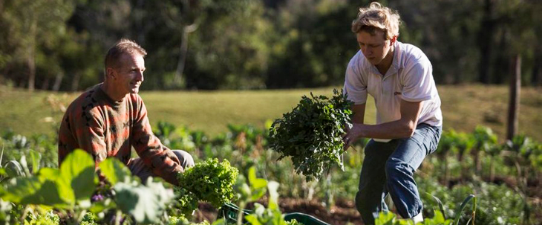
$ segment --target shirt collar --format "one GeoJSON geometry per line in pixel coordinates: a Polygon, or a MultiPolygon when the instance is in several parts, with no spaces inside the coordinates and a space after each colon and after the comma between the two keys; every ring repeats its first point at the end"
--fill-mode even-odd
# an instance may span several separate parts
{"type": "Polygon", "coordinates": [[[392,62],[388,71],[386,75],[388,74],[392,75],[393,74],[399,73],[398,72],[401,68],[401,58],[402,56],[399,42],[397,40],[394,44],[394,56],[392,62]]]}
{"type": "MultiPolygon", "coordinates": [[[[402,56],[400,47],[400,43],[401,42],[397,41],[394,44],[394,55],[391,66],[390,67],[384,76],[384,77],[398,73],[399,70],[402,69],[401,60],[402,56]]],[[[367,65],[373,73],[378,74],[380,74],[377,67],[367,62],[366,66],[367,65]]]]}

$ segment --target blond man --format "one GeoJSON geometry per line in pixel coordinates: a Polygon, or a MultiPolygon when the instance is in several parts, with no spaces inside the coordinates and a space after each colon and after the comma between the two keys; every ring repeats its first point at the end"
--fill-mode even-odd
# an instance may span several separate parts
{"type": "Polygon", "coordinates": [[[144,59],[147,53],[143,48],[133,41],[122,39],[110,48],[105,58],[105,77],[104,82],[97,85],[82,94],[70,104],[63,118],[59,131],[58,155],[59,166],[66,156],[75,149],[83,149],[93,156],[97,170],[98,164],[109,157],[115,157],[127,165],[135,176],[139,176],[143,181],[152,176],[158,176],[170,183],[178,184],[176,173],[183,172],[185,168],[195,165],[192,156],[183,150],[171,150],[162,144],[158,138],[154,136],[147,115],[147,111],[142,99],[138,94],[140,86],[144,80],[143,74],[146,69],[144,59]],[[131,158],[131,152],[132,146],[140,158],[131,158]]]}
{"type": "Polygon", "coordinates": [[[413,175],[426,156],[436,150],[442,130],[442,116],[439,97],[432,73],[432,66],[429,60],[421,50],[413,45],[402,43],[397,40],[399,33],[400,17],[398,13],[373,1],[367,8],[360,8],[358,16],[351,24],[360,48],[350,61],[347,68],[344,88],[349,100],[354,102],[353,110],[354,114],[352,127],[343,138],[346,148],[361,138],[371,138],[364,150],[365,156],[360,176],[359,190],[356,196],[356,206],[366,224],[373,224],[380,211],[388,211],[384,199],[389,193],[399,214],[404,218],[411,218],[416,222],[423,222],[422,211],[423,207],[413,175]],[[364,124],[365,107],[368,94],[374,98],[377,112],[376,125],[364,124]]]}

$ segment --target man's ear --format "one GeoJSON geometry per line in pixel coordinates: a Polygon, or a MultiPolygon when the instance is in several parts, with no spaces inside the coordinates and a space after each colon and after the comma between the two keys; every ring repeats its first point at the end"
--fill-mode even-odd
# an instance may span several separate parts
{"type": "Polygon", "coordinates": [[[111,79],[115,79],[116,77],[116,71],[112,68],[108,67],[107,69],[106,67],[106,77],[111,79]]]}
{"type": "Polygon", "coordinates": [[[397,36],[393,36],[390,40],[390,46],[392,46],[397,40],[397,36]]]}

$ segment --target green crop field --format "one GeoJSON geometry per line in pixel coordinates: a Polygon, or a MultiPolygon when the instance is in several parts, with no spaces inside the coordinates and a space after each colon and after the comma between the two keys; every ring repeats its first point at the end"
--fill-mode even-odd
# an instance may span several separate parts
{"type": "MultiPolygon", "coordinates": [[[[141,92],[149,113],[151,124],[155,125],[158,121],[166,121],[179,126],[186,126],[192,130],[200,130],[210,135],[215,135],[227,130],[227,124],[249,124],[263,128],[266,122],[281,117],[283,113],[289,112],[299,101],[302,95],[314,94],[332,96],[332,88],[312,89],[243,91],[145,91],[141,92]]],[[[438,86],[442,102],[445,129],[454,129],[458,131],[469,132],[473,131],[476,125],[482,125],[492,128],[499,136],[500,140],[504,139],[506,123],[508,102],[508,90],[506,86],[491,86],[470,85],[466,86],[438,86]]],[[[79,93],[30,92],[0,86],[0,131],[11,129],[16,133],[26,135],[39,133],[54,134],[62,115],[62,108],[67,106],[79,93]]],[[[542,124],[542,90],[524,87],[521,91],[521,103],[519,117],[519,132],[525,134],[538,140],[542,140],[542,133],[538,132],[542,124]]],[[[366,122],[374,123],[374,104],[370,99],[366,122]]]]}
{"type": "MultiPolygon", "coordinates": [[[[272,145],[273,136],[263,132],[266,123],[295,107],[303,95],[313,94],[332,96],[332,88],[290,90],[189,92],[171,91],[142,92],[153,125],[162,142],[172,149],[182,149],[191,153],[199,164],[185,174],[184,183],[179,187],[189,187],[201,175],[226,172],[230,174],[200,188],[170,188],[158,179],[144,184],[132,179],[130,173],[120,174],[107,169],[122,167],[119,161],[107,160],[99,164],[101,171],[113,182],[110,187],[96,186],[94,177],[79,175],[65,171],[92,171],[95,167],[91,156],[78,150],[58,169],[56,138],[54,134],[65,108],[79,93],[30,92],[0,86],[0,145],[2,149],[2,163],[0,167],[0,181],[19,176],[16,181],[0,182],[0,201],[17,207],[0,208],[0,217],[7,218],[7,225],[17,220],[51,224],[94,222],[101,224],[116,218],[139,222],[150,221],[161,224],[177,224],[182,219],[201,223],[203,218],[190,217],[196,208],[212,222],[217,214],[207,210],[208,206],[198,207],[202,200],[217,208],[223,206],[236,194],[245,198],[233,203],[242,206],[265,194],[262,189],[267,181],[274,182],[268,188],[276,198],[268,198],[285,206],[271,215],[282,216],[279,212],[293,209],[335,224],[342,222],[361,223],[359,214],[355,211],[354,202],[364,155],[362,141],[341,157],[342,172],[334,164],[323,180],[307,182],[304,176],[294,172],[300,165],[298,161],[288,159],[278,160],[280,154],[272,145]],[[27,215],[24,204],[36,205],[41,204],[58,207],[62,211],[34,211],[27,215]],[[84,208],[74,205],[76,195],[93,199],[90,213],[84,208]],[[167,223],[163,217],[140,215],[163,215],[167,204],[172,211],[167,223]],[[123,205],[138,205],[149,213],[136,213],[123,205]],[[251,174],[247,186],[232,185],[238,181],[247,182],[246,177],[236,180],[236,176],[251,174]],[[172,129],[173,125],[178,127],[187,126],[186,130],[172,129]],[[330,209],[323,209],[322,203],[330,204],[330,209]],[[113,199],[108,194],[112,189],[116,194],[113,199]],[[81,216],[63,216],[63,212],[81,216]],[[256,127],[243,126],[250,123],[256,127]],[[117,213],[97,213],[105,211],[117,213]],[[89,185],[80,186],[81,182],[89,185]]],[[[472,86],[439,86],[446,127],[437,151],[426,159],[417,174],[416,179],[424,206],[425,224],[443,224],[444,217],[455,224],[467,224],[473,218],[477,224],[490,224],[495,221],[511,224],[534,224],[542,218],[541,204],[542,154],[541,136],[538,131],[542,122],[540,112],[542,97],[537,89],[529,88],[522,89],[519,130],[528,137],[516,136],[512,142],[504,143],[508,97],[507,88],[503,86],[472,86]],[[497,141],[487,126],[500,136],[497,141]],[[460,204],[468,200],[473,204],[460,204]]],[[[373,101],[369,100],[368,122],[373,124],[375,111],[373,101]]],[[[375,224],[384,224],[400,218],[391,213],[375,224]]]]}

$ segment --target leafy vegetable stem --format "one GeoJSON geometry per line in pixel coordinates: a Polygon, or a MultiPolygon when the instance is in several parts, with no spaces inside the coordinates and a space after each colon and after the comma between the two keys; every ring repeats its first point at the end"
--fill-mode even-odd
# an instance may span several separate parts
{"type": "Polygon", "coordinates": [[[247,204],[243,201],[242,200],[239,204],[237,219],[237,225],[242,225],[243,223],[243,219],[244,215],[243,212],[245,211],[243,211],[246,205],[247,204]]]}
{"type": "Polygon", "coordinates": [[[116,212],[115,221],[115,225],[120,225],[120,221],[121,221],[122,214],[121,210],[117,210],[116,212]]]}

